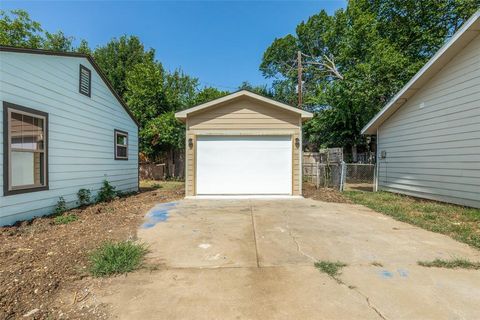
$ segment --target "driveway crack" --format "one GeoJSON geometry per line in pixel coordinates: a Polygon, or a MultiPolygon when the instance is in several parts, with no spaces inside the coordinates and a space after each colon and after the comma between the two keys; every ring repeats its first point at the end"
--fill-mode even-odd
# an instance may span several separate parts
{"type": "Polygon", "coordinates": [[[304,252],[301,247],[298,241],[296,236],[293,233],[290,228],[288,214],[287,215],[287,210],[286,210],[283,212],[286,217],[286,227],[288,231],[289,235],[292,239],[296,245],[297,251],[298,252],[304,256],[315,262],[317,261],[317,259],[304,252]]]}
{"type": "MultiPolygon", "coordinates": [[[[389,320],[386,316],[382,314],[380,310],[371,303],[369,297],[356,288],[348,285],[337,277],[331,277],[338,283],[356,292],[364,298],[369,308],[373,310],[382,320],[389,320]]],[[[289,222],[289,217],[286,210],[282,212],[286,217],[285,221],[289,236],[291,237],[296,246],[298,252],[304,256],[310,259],[314,263],[319,260],[303,251],[297,237],[295,236],[290,227],[289,222]]]]}
{"type": "Polygon", "coordinates": [[[251,219],[252,223],[253,233],[255,248],[256,260],[257,268],[260,268],[259,258],[257,242],[256,231],[255,221],[253,211],[253,206],[251,203],[250,205],[251,219]]]}

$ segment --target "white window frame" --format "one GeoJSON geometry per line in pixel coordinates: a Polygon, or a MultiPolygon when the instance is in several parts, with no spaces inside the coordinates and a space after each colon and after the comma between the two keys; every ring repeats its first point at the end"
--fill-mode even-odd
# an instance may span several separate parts
{"type": "Polygon", "coordinates": [[[114,132],[114,159],[117,160],[128,160],[128,147],[129,141],[128,132],[123,131],[115,129],[114,132]],[[117,153],[117,148],[118,146],[127,148],[126,149],[126,156],[119,156],[117,153]],[[118,136],[122,136],[126,138],[126,144],[118,144],[117,141],[118,141],[117,138],[118,136]]]}

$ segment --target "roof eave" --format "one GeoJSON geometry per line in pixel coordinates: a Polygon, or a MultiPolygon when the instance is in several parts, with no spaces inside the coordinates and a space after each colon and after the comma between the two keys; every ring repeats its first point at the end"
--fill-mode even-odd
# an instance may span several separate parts
{"type": "Polygon", "coordinates": [[[225,96],[190,108],[179,112],[175,113],[175,117],[180,121],[185,122],[187,117],[191,115],[204,110],[240,97],[245,96],[265,102],[283,109],[287,111],[294,112],[300,115],[303,120],[311,119],[314,115],[311,113],[272,99],[260,95],[246,90],[241,90],[225,96]]]}

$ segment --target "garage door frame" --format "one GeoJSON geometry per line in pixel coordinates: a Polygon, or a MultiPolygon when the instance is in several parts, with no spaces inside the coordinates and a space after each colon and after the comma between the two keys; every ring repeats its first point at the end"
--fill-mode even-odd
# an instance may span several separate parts
{"type": "Polygon", "coordinates": [[[198,154],[197,156],[198,148],[198,136],[212,136],[235,137],[248,137],[271,136],[289,136],[291,145],[291,173],[290,171],[291,177],[290,195],[294,195],[294,177],[295,164],[294,157],[295,153],[294,149],[295,147],[294,138],[294,134],[285,132],[281,133],[276,133],[262,132],[257,134],[253,133],[241,134],[232,133],[234,132],[222,133],[215,132],[209,133],[205,132],[200,134],[194,134],[192,139],[193,139],[194,152],[193,153],[193,176],[194,180],[193,187],[193,194],[197,195],[198,186],[197,188],[198,179],[197,176],[198,171],[197,168],[197,164],[198,154]]]}

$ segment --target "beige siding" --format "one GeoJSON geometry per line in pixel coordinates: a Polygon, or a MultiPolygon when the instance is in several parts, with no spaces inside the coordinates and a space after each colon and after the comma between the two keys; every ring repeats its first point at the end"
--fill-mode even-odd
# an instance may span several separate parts
{"type": "Polygon", "coordinates": [[[385,190],[476,207],[480,207],[480,36],[477,36],[434,77],[379,128],[378,135],[378,151],[387,151],[387,158],[379,161],[379,188],[385,190]]]}
{"type": "Polygon", "coordinates": [[[189,117],[188,121],[190,130],[231,130],[258,129],[262,130],[266,129],[270,130],[287,129],[298,129],[298,121],[299,115],[247,98],[243,98],[209,109],[189,117]]]}
{"type": "MultiPolygon", "coordinates": [[[[212,134],[219,135],[291,135],[293,144],[296,138],[301,138],[300,115],[292,112],[286,111],[259,101],[255,101],[249,98],[242,98],[219,105],[189,116],[187,120],[186,181],[186,195],[189,196],[195,195],[195,141],[193,149],[188,147],[188,139],[194,139],[198,135],[212,134]]],[[[300,150],[293,145],[293,149],[292,160],[293,168],[292,172],[293,178],[292,195],[301,195],[300,174],[301,174],[300,163],[300,150]]]]}

